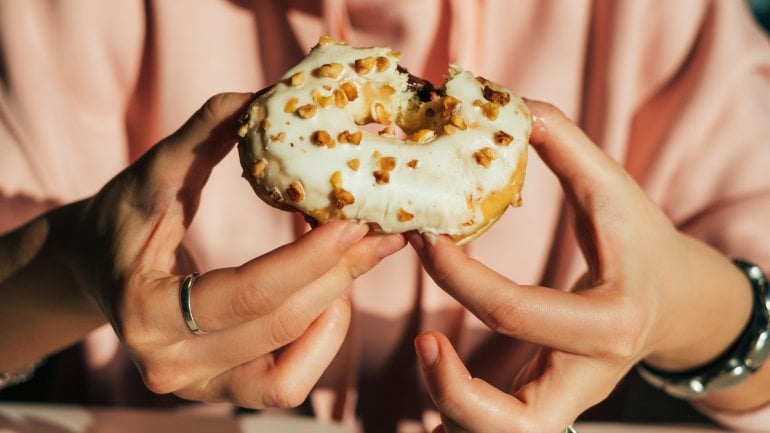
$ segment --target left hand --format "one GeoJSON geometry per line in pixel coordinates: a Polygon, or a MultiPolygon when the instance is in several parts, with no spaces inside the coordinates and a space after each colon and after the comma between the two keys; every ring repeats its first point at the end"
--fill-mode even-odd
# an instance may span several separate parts
{"type": "Polygon", "coordinates": [[[496,332],[543,346],[520,374],[509,395],[480,380],[472,378],[447,339],[439,333],[429,332],[417,337],[415,344],[433,400],[442,414],[446,432],[561,432],[584,410],[605,399],[631,367],[642,359],[661,369],[681,370],[705,363],[725,349],[741,331],[749,315],[751,297],[748,281],[728,259],[700,242],[679,232],[627,173],[558,110],[545,103],[527,101],[536,119],[530,143],[561,182],[574,217],[574,229],[589,269],[570,293],[545,287],[516,284],[469,257],[447,237],[411,234],[409,239],[432,278],[496,332]],[[712,318],[722,311],[719,322],[712,318]]]}

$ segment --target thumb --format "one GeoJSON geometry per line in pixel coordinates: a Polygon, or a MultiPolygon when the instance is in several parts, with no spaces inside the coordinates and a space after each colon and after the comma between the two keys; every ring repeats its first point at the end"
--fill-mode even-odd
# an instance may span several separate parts
{"type": "Polygon", "coordinates": [[[246,105],[251,99],[252,93],[222,93],[212,97],[188,119],[186,123],[174,133],[159,143],[150,153],[151,162],[148,174],[150,184],[162,188],[177,190],[184,196],[196,196],[205,183],[212,169],[230,151],[237,140],[238,117],[245,111],[246,105]]]}
{"type": "Polygon", "coordinates": [[[136,234],[129,238],[120,238],[133,245],[130,251],[146,248],[156,251],[152,256],[169,258],[173,257],[196,211],[201,191],[213,168],[232,148],[237,140],[238,118],[252,97],[250,93],[223,93],[212,97],[178,130],[157,144],[108,184],[100,195],[110,207],[115,207],[117,203],[130,203],[132,206],[119,206],[127,212],[114,223],[124,231],[131,231],[136,234]]]}

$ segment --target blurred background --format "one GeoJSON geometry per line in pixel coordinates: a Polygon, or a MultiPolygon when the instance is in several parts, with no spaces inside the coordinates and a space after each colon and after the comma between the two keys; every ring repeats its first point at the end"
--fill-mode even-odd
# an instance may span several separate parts
{"type": "Polygon", "coordinates": [[[747,0],[757,20],[762,27],[770,34],[770,0],[747,0]]]}

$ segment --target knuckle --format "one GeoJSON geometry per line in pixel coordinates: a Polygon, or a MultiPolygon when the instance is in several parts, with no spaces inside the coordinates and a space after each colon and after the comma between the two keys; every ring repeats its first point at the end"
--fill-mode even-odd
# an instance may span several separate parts
{"type": "Polygon", "coordinates": [[[364,274],[374,266],[367,257],[363,257],[346,255],[339,261],[345,271],[344,278],[347,282],[352,282],[364,274]]]}
{"type": "Polygon", "coordinates": [[[301,336],[306,328],[300,315],[292,313],[291,308],[287,307],[275,314],[273,318],[269,323],[269,337],[276,347],[280,347],[292,342],[301,336]]]}
{"type": "Polygon", "coordinates": [[[277,307],[268,294],[266,289],[255,282],[247,282],[238,292],[238,294],[232,298],[232,308],[234,316],[239,319],[246,320],[250,320],[268,313],[277,307]]]}
{"type": "Polygon", "coordinates": [[[524,315],[521,310],[521,304],[510,299],[508,302],[502,302],[486,313],[481,319],[483,323],[492,330],[498,333],[510,336],[515,336],[519,335],[524,324],[524,315]]]}
{"type": "Polygon", "coordinates": [[[142,319],[141,314],[123,314],[121,320],[116,320],[113,326],[116,333],[129,351],[136,353],[143,353],[153,346],[156,339],[152,335],[151,327],[143,317],[142,319]]]}
{"type": "MultiPolygon", "coordinates": [[[[456,384],[445,384],[439,388],[439,395],[435,404],[444,412],[454,414],[459,413],[463,408],[463,401],[461,401],[462,396],[468,395],[468,386],[459,385],[455,383],[456,384]]],[[[470,379],[471,383],[477,382],[481,382],[481,379],[475,378],[470,379]]]]}
{"type": "Polygon", "coordinates": [[[182,369],[176,368],[171,368],[167,365],[153,364],[148,365],[146,368],[140,369],[145,386],[152,392],[156,394],[166,394],[174,392],[181,388],[186,379],[182,369]]]}
{"type": "Polygon", "coordinates": [[[207,124],[216,123],[224,117],[227,96],[224,92],[210,97],[197,112],[197,114],[202,121],[207,124]]]}
{"type": "Polygon", "coordinates": [[[270,407],[287,409],[299,407],[304,402],[310,391],[294,385],[290,382],[279,382],[279,384],[271,389],[263,398],[264,400],[265,406],[270,407]]]}
{"type": "Polygon", "coordinates": [[[613,309],[614,313],[611,318],[613,325],[612,327],[608,327],[609,333],[603,343],[599,346],[603,356],[610,359],[625,360],[632,358],[641,352],[643,348],[647,326],[646,316],[644,308],[627,298],[623,298],[616,301],[618,305],[613,309]]]}

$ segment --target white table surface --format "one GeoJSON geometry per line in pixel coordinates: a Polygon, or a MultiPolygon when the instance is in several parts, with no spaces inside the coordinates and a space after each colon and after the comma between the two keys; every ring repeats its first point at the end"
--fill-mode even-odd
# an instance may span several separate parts
{"type": "MultiPolygon", "coordinates": [[[[181,411],[163,411],[128,409],[87,408],[75,406],[39,405],[7,403],[0,403],[0,433],[167,433],[171,432],[192,433],[259,433],[282,432],[323,433],[344,433],[348,431],[336,425],[321,424],[311,419],[262,415],[245,415],[237,417],[230,417],[181,411]]],[[[701,426],[669,425],[643,425],[608,423],[577,423],[576,428],[579,433],[710,433],[727,431],[711,427],[701,426]]]]}

